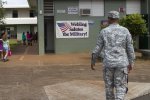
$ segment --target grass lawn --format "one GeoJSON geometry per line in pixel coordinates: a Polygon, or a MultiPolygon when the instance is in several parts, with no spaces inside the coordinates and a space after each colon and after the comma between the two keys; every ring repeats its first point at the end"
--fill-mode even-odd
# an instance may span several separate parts
{"type": "Polygon", "coordinates": [[[10,44],[10,48],[12,49],[16,46],[20,44],[16,39],[11,39],[9,40],[10,44]]]}

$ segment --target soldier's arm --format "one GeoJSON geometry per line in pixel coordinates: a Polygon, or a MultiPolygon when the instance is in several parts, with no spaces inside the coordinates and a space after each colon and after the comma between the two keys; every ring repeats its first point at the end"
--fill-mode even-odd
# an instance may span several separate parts
{"type": "Polygon", "coordinates": [[[91,65],[92,69],[94,68],[92,66],[96,65],[95,64],[96,60],[100,53],[102,49],[104,44],[103,35],[103,31],[101,31],[98,36],[96,46],[93,50],[92,52],[92,56],[91,63],[92,67],[91,65]]]}
{"type": "MultiPolygon", "coordinates": [[[[129,66],[132,67],[135,59],[135,54],[134,50],[132,37],[129,31],[127,30],[128,33],[126,39],[126,49],[129,62],[129,66]]],[[[131,67],[131,69],[132,69],[132,68],[131,67]]],[[[129,68],[129,70],[130,70],[130,69],[129,68]]]]}

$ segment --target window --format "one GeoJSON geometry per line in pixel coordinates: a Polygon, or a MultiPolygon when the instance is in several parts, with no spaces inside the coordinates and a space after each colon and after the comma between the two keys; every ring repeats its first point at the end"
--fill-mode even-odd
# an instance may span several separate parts
{"type": "Polygon", "coordinates": [[[30,10],[30,17],[35,17],[34,12],[34,10],[30,10]]]}
{"type": "Polygon", "coordinates": [[[79,0],[79,9],[91,9],[91,16],[104,16],[104,0],[79,0]]]}
{"type": "Polygon", "coordinates": [[[18,11],[17,10],[13,10],[13,18],[18,18],[18,11]]]}
{"type": "Polygon", "coordinates": [[[141,11],[141,0],[126,0],[126,13],[129,14],[139,13],[140,15],[141,11]]]}

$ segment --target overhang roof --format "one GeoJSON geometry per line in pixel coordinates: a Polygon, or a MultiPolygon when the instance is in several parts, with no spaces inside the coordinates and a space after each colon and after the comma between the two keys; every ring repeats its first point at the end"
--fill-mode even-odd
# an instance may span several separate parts
{"type": "MultiPolygon", "coordinates": [[[[23,2],[20,3],[20,2],[17,3],[13,1],[8,0],[10,1],[7,1],[4,3],[3,8],[7,9],[8,8],[30,8],[30,7],[27,1],[23,2]]],[[[2,0],[4,1],[6,0],[2,0]]]]}
{"type": "Polygon", "coordinates": [[[37,0],[28,0],[29,5],[32,9],[33,8],[37,7],[37,0]]]}
{"type": "Polygon", "coordinates": [[[2,7],[6,9],[9,8],[31,8],[28,6],[22,5],[18,6],[20,5],[14,5],[10,6],[4,6],[2,7]]]}

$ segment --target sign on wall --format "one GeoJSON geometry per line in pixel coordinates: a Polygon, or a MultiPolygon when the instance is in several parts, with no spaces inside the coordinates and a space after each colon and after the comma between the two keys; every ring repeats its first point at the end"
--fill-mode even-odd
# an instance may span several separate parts
{"type": "Polygon", "coordinates": [[[89,26],[88,21],[56,21],[56,38],[88,38],[89,36],[89,26]]]}
{"type": "Polygon", "coordinates": [[[63,14],[61,13],[66,13],[66,10],[57,10],[57,13],[63,14]]]}
{"type": "Polygon", "coordinates": [[[78,14],[78,7],[68,7],[68,14],[78,14]]]}

